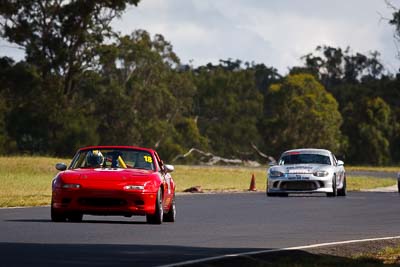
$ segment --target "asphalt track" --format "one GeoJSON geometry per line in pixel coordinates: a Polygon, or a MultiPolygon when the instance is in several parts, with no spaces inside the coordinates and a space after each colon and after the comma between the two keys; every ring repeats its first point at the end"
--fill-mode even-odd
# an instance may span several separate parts
{"type": "Polygon", "coordinates": [[[0,209],[0,266],[120,266],[154,266],[228,254],[329,242],[400,235],[400,195],[396,193],[352,192],[346,197],[328,198],[323,195],[295,196],[284,198],[267,198],[263,192],[256,193],[177,195],[178,218],[176,223],[165,223],[161,225],[146,225],[142,216],[129,218],[119,217],[84,216],[83,223],[54,223],[49,220],[49,207],[9,209],[0,209]]]}

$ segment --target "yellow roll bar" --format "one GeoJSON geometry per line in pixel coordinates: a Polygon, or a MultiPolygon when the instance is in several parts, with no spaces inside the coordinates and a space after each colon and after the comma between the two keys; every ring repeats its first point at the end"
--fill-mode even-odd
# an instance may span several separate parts
{"type": "Polygon", "coordinates": [[[127,168],[127,166],[121,156],[118,156],[118,160],[119,164],[122,168],[127,168]]]}

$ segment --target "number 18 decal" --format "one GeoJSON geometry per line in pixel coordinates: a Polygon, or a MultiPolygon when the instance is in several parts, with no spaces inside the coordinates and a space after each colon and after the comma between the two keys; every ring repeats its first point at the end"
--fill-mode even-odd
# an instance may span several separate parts
{"type": "Polygon", "coordinates": [[[144,160],[149,163],[152,163],[152,157],[150,156],[144,156],[144,160]]]}

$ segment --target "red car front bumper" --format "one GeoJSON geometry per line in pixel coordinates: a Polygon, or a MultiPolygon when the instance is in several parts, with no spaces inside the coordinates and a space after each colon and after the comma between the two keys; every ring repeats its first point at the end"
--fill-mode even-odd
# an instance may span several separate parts
{"type": "Polygon", "coordinates": [[[52,208],[58,212],[62,213],[67,212],[76,212],[84,214],[101,215],[125,215],[123,216],[154,214],[155,212],[155,203],[157,196],[157,192],[132,192],[120,190],[91,190],[69,189],[54,189],[52,195],[52,208]]]}

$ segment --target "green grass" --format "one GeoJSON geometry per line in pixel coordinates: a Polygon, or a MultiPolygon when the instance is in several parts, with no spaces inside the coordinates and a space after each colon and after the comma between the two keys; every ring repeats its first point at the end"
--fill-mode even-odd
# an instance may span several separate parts
{"type": "Polygon", "coordinates": [[[199,186],[205,191],[243,191],[248,190],[253,173],[256,181],[256,186],[258,190],[265,190],[266,186],[266,168],[250,168],[228,167],[223,167],[219,166],[217,167],[195,166],[181,166],[176,166],[173,175],[177,185],[177,191],[180,192],[190,187],[199,186]]]}
{"type": "Polygon", "coordinates": [[[394,178],[378,178],[362,176],[351,176],[347,175],[347,186],[349,191],[359,191],[363,189],[372,189],[380,187],[385,187],[392,186],[396,184],[396,179],[394,178]]]}
{"type": "Polygon", "coordinates": [[[51,193],[51,183],[52,179],[57,172],[54,166],[58,162],[68,162],[65,160],[46,157],[0,157],[0,207],[13,206],[28,206],[45,205],[49,204],[51,193]]]}
{"type": "MultiPolygon", "coordinates": [[[[51,189],[51,182],[57,171],[54,167],[56,163],[61,162],[69,163],[70,159],[64,159],[45,157],[0,157],[0,207],[15,206],[26,206],[47,205],[50,203],[51,189]]],[[[179,165],[175,167],[173,175],[177,185],[177,192],[181,192],[189,187],[200,186],[205,191],[245,191],[249,189],[251,178],[254,173],[257,191],[265,191],[266,183],[266,167],[259,168],[227,167],[185,166],[179,165]]],[[[362,177],[348,177],[348,190],[354,190],[367,189],[395,185],[395,179],[362,177]]]]}
{"type": "Polygon", "coordinates": [[[386,166],[382,167],[378,166],[345,166],[345,169],[348,171],[370,171],[389,172],[396,172],[394,173],[400,172],[400,167],[392,166],[386,166]]]}
{"type": "MultiPolygon", "coordinates": [[[[252,168],[222,167],[183,166],[176,166],[176,171],[172,174],[177,184],[177,191],[182,191],[193,186],[200,186],[205,191],[244,191],[249,189],[252,173],[255,177],[257,190],[262,191],[266,191],[266,168],[252,168]]],[[[348,190],[353,191],[359,191],[363,189],[374,189],[372,188],[391,186],[396,183],[396,178],[378,178],[362,176],[351,176],[347,175],[347,182],[348,190]]]]}

